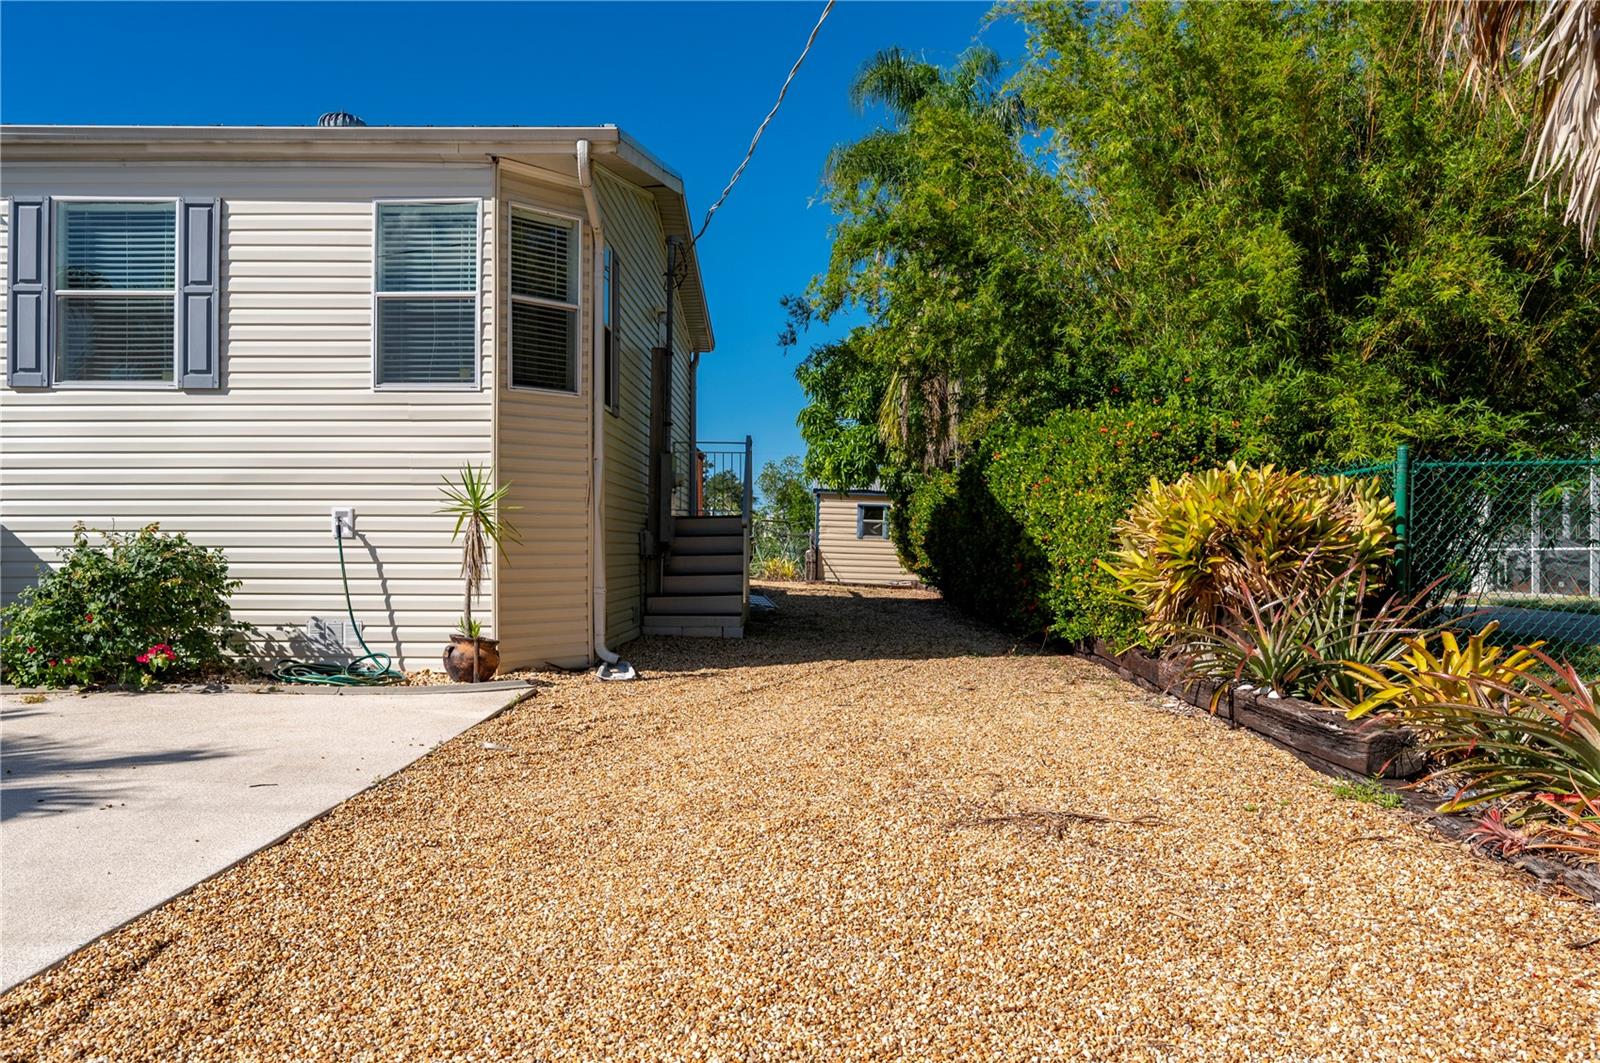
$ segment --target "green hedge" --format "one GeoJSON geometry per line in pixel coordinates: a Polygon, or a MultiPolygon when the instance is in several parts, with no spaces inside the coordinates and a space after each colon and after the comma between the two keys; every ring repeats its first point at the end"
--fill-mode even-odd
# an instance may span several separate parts
{"type": "Polygon", "coordinates": [[[902,556],[912,571],[937,588],[956,608],[1008,630],[1027,635],[1042,634],[1051,626],[1040,599],[1049,577],[1045,555],[1026,535],[1020,523],[998,502],[988,485],[986,458],[981,454],[969,459],[956,471],[932,473],[922,477],[899,493],[902,503],[891,509],[892,530],[902,556]]]}
{"type": "Polygon", "coordinates": [[[1138,639],[1138,615],[1117,600],[1113,580],[1094,563],[1113,549],[1113,527],[1152,476],[1169,481],[1195,468],[1215,465],[1240,453],[1241,427],[1231,419],[1176,404],[1059,410],[1038,425],[996,424],[956,471],[931,474],[901,487],[895,531],[901,552],[914,571],[934,585],[958,608],[1020,634],[1050,634],[1070,641],[1099,636],[1120,644],[1138,639]]]}

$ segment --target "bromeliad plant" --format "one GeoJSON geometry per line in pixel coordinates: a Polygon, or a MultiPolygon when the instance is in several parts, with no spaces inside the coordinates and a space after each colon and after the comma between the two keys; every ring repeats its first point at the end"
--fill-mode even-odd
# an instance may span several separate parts
{"type": "Polygon", "coordinates": [[[1461,641],[1451,629],[1437,630],[1438,648],[1434,648],[1428,632],[1405,637],[1403,654],[1375,662],[1347,659],[1341,660],[1344,675],[1360,692],[1354,699],[1341,689],[1329,700],[1347,709],[1347,717],[1353,720],[1380,710],[1395,713],[1405,719],[1420,705],[1463,703],[1471,698],[1473,681],[1489,681],[1513,686],[1541,664],[1535,652],[1545,644],[1539,641],[1512,651],[1490,644],[1500,625],[1493,620],[1461,641]]]}
{"type": "Polygon", "coordinates": [[[1406,709],[1407,721],[1425,736],[1423,748],[1443,763],[1437,775],[1456,779],[1457,793],[1441,808],[1452,811],[1511,797],[1600,800],[1600,684],[1588,684],[1572,667],[1535,648],[1521,647],[1540,668],[1523,670],[1506,679],[1470,675],[1465,681],[1466,696],[1456,701],[1422,701],[1406,709]]]}
{"type": "Polygon", "coordinates": [[[1191,677],[1222,683],[1244,683],[1279,696],[1298,695],[1331,702],[1355,694],[1347,669],[1353,661],[1372,668],[1403,650],[1407,638],[1431,631],[1435,612],[1426,602],[1432,586],[1412,596],[1395,595],[1379,601],[1371,596],[1365,572],[1351,572],[1328,588],[1316,591],[1313,581],[1304,581],[1286,597],[1260,602],[1248,581],[1231,590],[1221,605],[1221,621],[1179,629],[1176,644],[1191,677]]]}
{"type": "Polygon", "coordinates": [[[1256,602],[1286,601],[1333,592],[1355,576],[1364,580],[1378,577],[1394,553],[1393,505],[1373,478],[1322,477],[1268,466],[1249,467],[1230,462],[1226,467],[1187,475],[1168,485],[1154,480],[1116,528],[1118,545],[1110,561],[1099,563],[1116,581],[1125,600],[1143,613],[1145,636],[1157,642],[1184,631],[1228,626],[1231,606],[1246,594],[1256,602]]]}

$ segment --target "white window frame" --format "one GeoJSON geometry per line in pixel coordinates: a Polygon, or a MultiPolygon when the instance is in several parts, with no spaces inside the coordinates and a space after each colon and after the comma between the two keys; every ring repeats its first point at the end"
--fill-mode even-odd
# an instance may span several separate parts
{"type": "Polygon", "coordinates": [[[49,300],[49,324],[50,388],[55,389],[98,389],[148,391],[181,391],[180,353],[182,348],[181,312],[182,198],[173,196],[109,196],[75,195],[49,197],[49,260],[46,280],[49,300]],[[173,286],[170,293],[160,289],[59,289],[56,284],[62,232],[59,207],[71,203],[166,203],[172,206],[174,219],[173,286]],[[62,345],[59,341],[60,297],[123,297],[140,296],[152,298],[161,294],[170,294],[173,315],[173,373],[171,381],[69,381],[62,378],[60,361],[62,345]]]}
{"type": "Polygon", "coordinates": [[[467,391],[480,390],[482,385],[484,254],[483,228],[484,204],[482,197],[407,197],[375,199],[371,205],[371,244],[370,369],[372,390],[390,392],[467,391]],[[379,298],[459,299],[468,293],[457,291],[435,291],[379,292],[379,242],[378,220],[381,206],[462,204],[471,203],[476,207],[474,230],[476,271],[474,299],[474,339],[473,380],[461,383],[381,383],[379,377],[379,298]]]}
{"type": "Polygon", "coordinates": [[[862,502],[857,504],[857,512],[856,535],[857,539],[888,540],[889,536],[888,517],[890,506],[889,502],[862,502]],[[879,508],[883,511],[880,522],[882,529],[882,535],[866,536],[865,531],[866,520],[864,511],[868,508],[879,508]]]}
{"type": "Polygon", "coordinates": [[[582,301],[585,288],[586,266],[584,247],[586,233],[584,219],[579,215],[524,203],[508,203],[504,249],[507,307],[505,326],[506,354],[504,369],[506,385],[509,390],[570,398],[583,398],[586,394],[583,353],[585,329],[582,301]],[[577,300],[571,303],[539,297],[515,294],[511,282],[512,260],[512,218],[518,212],[549,218],[571,226],[575,235],[577,300]],[[573,389],[562,389],[516,384],[512,368],[514,318],[511,305],[518,303],[575,311],[573,363],[573,389]]]}

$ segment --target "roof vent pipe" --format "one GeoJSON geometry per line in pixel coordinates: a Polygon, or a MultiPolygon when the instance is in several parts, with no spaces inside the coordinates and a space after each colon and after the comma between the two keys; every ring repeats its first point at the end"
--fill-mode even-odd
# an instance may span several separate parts
{"type": "Polygon", "coordinates": [[[320,116],[317,123],[319,127],[363,127],[367,124],[356,115],[343,111],[336,111],[326,113],[320,116]]]}

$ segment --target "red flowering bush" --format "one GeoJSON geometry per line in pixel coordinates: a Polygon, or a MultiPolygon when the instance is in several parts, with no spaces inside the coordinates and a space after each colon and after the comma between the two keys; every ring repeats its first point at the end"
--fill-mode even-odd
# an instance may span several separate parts
{"type": "Polygon", "coordinates": [[[197,546],[182,535],[162,534],[155,524],[133,533],[101,532],[101,544],[91,544],[87,530],[79,524],[56,569],[45,573],[0,615],[0,667],[8,681],[25,686],[112,684],[145,687],[165,676],[199,672],[222,662],[227,640],[247,627],[233,620],[227,601],[239,582],[230,579],[222,550],[197,546]]]}

